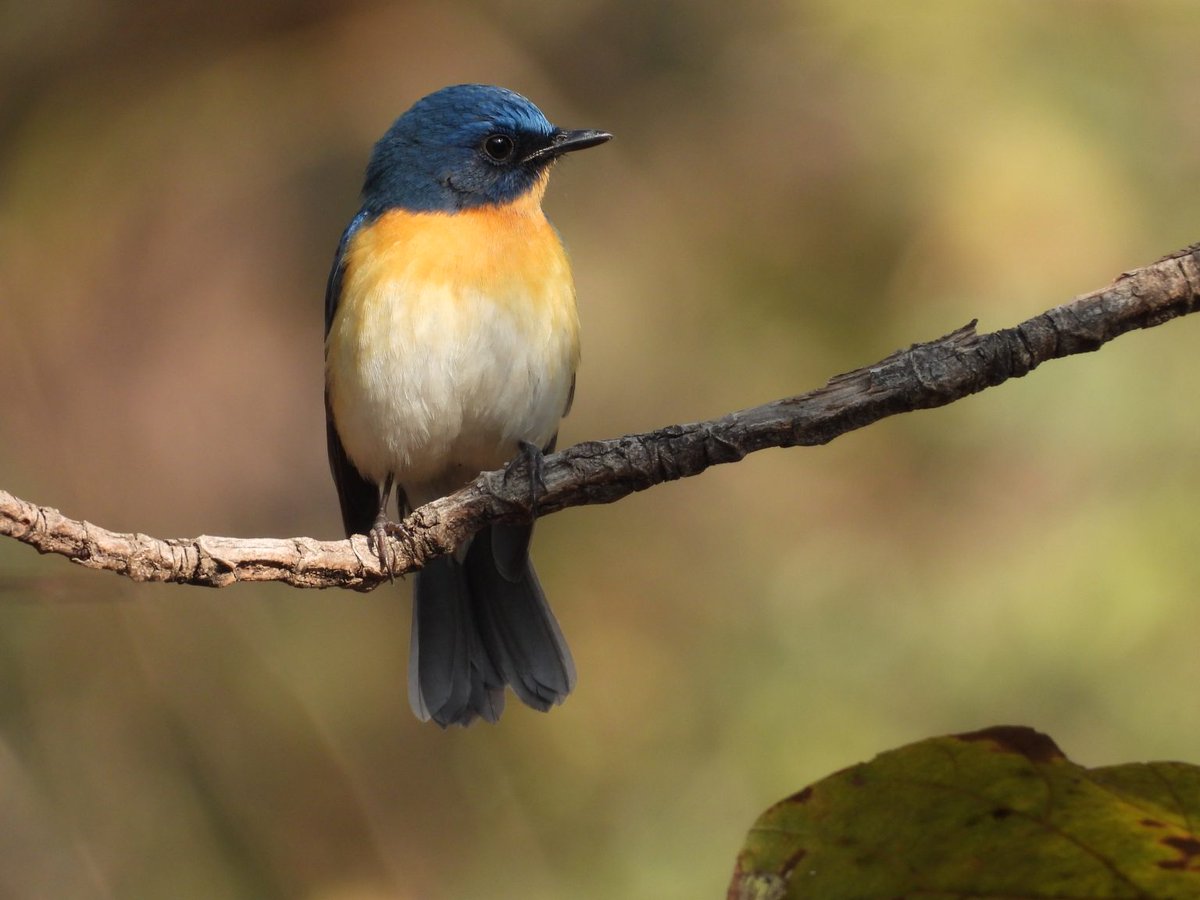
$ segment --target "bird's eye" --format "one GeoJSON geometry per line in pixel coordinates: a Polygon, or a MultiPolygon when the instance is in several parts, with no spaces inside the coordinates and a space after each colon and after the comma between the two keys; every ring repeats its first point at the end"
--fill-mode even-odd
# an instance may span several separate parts
{"type": "Polygon", "coordinates": [[[487,137],[483,143],[483,149],[489,158],[497,162],[506,162],[511,159],[515,150],[515,143],[510,136],[502,134],[494,134],[487,137]]]}

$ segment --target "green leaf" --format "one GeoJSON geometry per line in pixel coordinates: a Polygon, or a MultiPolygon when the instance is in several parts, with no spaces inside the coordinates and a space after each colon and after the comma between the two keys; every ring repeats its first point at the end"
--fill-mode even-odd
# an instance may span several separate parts
{"type": "Polygon", "coordinates": [[[1090,770],[1068,760],[1050,738],[1026,727],[1000,726],[973,733],[930,739],[894,750],[834,774],[769,808],[751,828],[728,891],[728,900],[870,900],[874,898],[1072,900],[1099,898],[1200,899],[1200,768],[1182,763],[1138,763],[1090,770]]]}

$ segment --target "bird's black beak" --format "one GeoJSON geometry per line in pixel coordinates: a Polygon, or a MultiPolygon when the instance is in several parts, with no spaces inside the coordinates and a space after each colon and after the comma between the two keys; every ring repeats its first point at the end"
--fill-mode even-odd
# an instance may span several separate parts
{"type": "Polygon", "coordinates": [[[548,144],[527,156],[522,162],[554,159],[567,153],[596,146],[606,142],[614,136],[607,132],[592,129],[566,130],[559,129],[554,132],[548,144]]]}

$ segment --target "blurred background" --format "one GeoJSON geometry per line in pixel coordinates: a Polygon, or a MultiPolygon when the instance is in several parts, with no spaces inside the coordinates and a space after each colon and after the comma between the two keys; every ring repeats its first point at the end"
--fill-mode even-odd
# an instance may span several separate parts
{"type": "MultiPolygon", "coordinates": [[[[1009,326],[1199,238],[1200,7],[1186,0],[802,0],[757,4],[623,0],[459,2],[53,0],[0,5],[0,487],[112,529],[164,535],[341,536],[322,432],[322,308],[325,277],[373,142],[413,100],[445,84],[481,80],[521,90],[563,126],[607,128],[618,140],[558,167],[547,204],[573,255],[586,335],[577,396],[560,445],[712,417],[797,392],[978,317],[982,331],[1009,326]]],[[[772,451],[602,507],[569,510],[540,523],[534,557],[579,664],[577,692],[549,716],[511,705],[500,725],[445,732],[412,719],[405,694],[409,599],[403,584],[366,595],[257,586],[220,591],[137,585],[0,541],[0,896],[72,898],[641,898],[722,896],[744,832],[767,805],[834,770],[921,737],[1011,722],[1041,728],[1082,764],[1200,757],[1200,596],[1199,321],[1185,318],[943,409],[891,419],[817,449],[772,451]]]]}

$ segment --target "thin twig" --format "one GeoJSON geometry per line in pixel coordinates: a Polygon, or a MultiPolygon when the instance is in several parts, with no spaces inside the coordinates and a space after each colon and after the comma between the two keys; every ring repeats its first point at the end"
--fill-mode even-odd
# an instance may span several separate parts
{"type": "MultiPolygon", "coordinates": [[[[939,339],[903,350],[877,363],[834,378],[817,390],[699,423],[669,426],[649,433],[580,444],[544,458],[545,491],[536,502],[539,517],[572,506],[610,502],[660,483],[696,475],[715,464],[734,462],[762,448],[821,444],[891,415],[941,406],[1028,373],[1045,361],[1094,350],[1127,331],[1154,326],[1200,309],[1200,247],[1199,243],[1119,277],[1114,283],[1007,329],[979,336],[972,323],[939,339]]],[[[41,553],[58,553],[84,566],[115,571],[138,581],[160,581],[219,587],[242,581],[280,581],[295,587],[371,589],[387,578],[363,536],[347,541],[211,537],[163,540],[144,535],[115,533],[0,492],[0,533],[31,545],[41,553]]],[[[393,540],[397,573],[414,571],[436,556],[449,552],[489,522],[530,518],[528,481],[489,471],[455,494],[421,507],[405,520],[402,534],[393,540]]]]}

